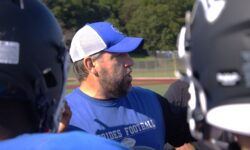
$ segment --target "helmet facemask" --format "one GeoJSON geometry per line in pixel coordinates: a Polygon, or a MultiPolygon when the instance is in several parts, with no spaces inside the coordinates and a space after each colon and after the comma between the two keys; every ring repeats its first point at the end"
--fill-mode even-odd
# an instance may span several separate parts
{"type": "Polygon", "coordinates": [[[248,4],[250,2],[246,0],[237,1],[229,0],[213,1],[197,0],[191,15],[187,14],[186,24],[180,33],[178,47],[180,59],[185,69],[180,69],[178,75],[184,80],[189,81],[190,85],[189,91],[191,96],[188,106],[188,120],[191,132],[194,137],[198,139],[206,139],[215,144],[218,140],[218,136],[212,134],[211,129],[216,128],[216,129],[248,136],[250,135],[250,122],[246,119],[250,109],[250,103],[249,99],[250,93],[250,77],[249,69],[250,55],[249,32],[250,20],[248,4]]]}

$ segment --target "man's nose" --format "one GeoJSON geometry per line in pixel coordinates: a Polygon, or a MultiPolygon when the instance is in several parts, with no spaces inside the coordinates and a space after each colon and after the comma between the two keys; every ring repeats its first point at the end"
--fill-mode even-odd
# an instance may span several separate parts
{"type": "Polygon", "coordinates": [[[129,54],[126,54],[126,60],[124,65],[126,66],[124,67],[130,67],[134,65],[134,60],[133,62],[132,56],[131,58],[129,54]]]}

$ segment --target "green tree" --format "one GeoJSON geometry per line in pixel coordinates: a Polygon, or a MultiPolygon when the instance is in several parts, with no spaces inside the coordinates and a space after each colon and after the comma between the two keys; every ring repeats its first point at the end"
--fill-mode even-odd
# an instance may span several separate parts
{"type": "Polygon", "coordinates": [[[156,50],[171,50],[176,49],[176,39],[181,26],[184,24],[184,18],[186,10],[191,10],[194,0],[43,0],[53,12],[59,21],[63,29],[66,39],[67,43],[69,44],[75,31],[81,27],[85,24],[89,22],[103,21],[107,21],[111,22],[120,29],[123,33],[130,35],[143,37],[145,39],[144,48],[152,53],[156,50]]]}
{"type": "Polygon", "coordinates": [[[69,44],[76,30],[77,30],[85,24],[87,23],[101,21],[105,20],[109,15],[108,11],[105,7],[101,7],[98,2],[97,0],[43,0],[52,11],[59,21],[61,26],[62,26],[67,44],[69,44]]]}
{"type": "Polygon", "coordinates": [[[180,28],[184,23],[185,12],[188,10],[191,10],[193,4],[193,0],[136,0],[138,1],[130,0],[124,0],[119,10],[119,14],[120,18],[124,22],[123,26],[124,30],[127,34],[132,35],[144,37],[145,41],[144,48],[153,54],[156,50],[172,50],[176,49],[176,39],[180,28]]]}

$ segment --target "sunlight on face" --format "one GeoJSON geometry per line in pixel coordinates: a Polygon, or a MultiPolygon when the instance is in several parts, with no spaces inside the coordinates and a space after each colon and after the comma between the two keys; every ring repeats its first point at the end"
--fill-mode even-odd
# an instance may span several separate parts
{"type": "Polygon", "coordinates": [[[104,54],[102,59],[104,60],[99,61],[102,63],[101,66],[99,73],[99,80],[100,84],[102,87],[106,96],[110,98],[118,98],[118,97],[126,95],[131,87],[132,79],[131,73],[132,71],[131,67],[133,64],[133,62],[130,56],[126,53],[107,53],[105,54],[104,54]]]}

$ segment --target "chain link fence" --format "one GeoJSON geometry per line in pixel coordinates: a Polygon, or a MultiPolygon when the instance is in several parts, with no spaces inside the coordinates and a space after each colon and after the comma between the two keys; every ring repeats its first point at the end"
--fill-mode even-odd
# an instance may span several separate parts
{"type": "Polygon", "coordinates": [[[149,60],[141,60],[139,61],[135,59],[134,61],[133,72],[134,73],[132,73],[134,77],[173,77],[175,76],[174,73],[176,69],[176,53],[174,52],[171,53],[166,55],[165,53],[161,54],[159,54],[155,57],[149,60]]]}

